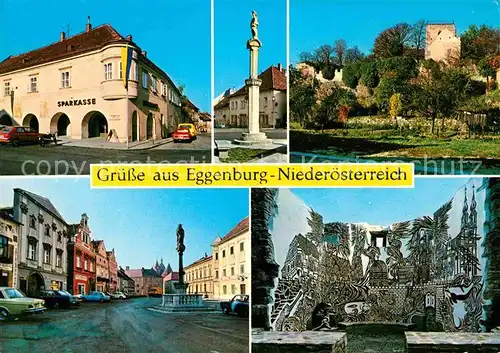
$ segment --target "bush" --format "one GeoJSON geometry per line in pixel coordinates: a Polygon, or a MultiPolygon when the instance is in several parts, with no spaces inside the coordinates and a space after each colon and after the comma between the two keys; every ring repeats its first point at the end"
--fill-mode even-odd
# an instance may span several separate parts
{"type": "Polygon", "coordinates": [[[353,89],[355,89],[357,86],[359,82],[361,74],[360,71],[360,62],[354,62],[356,63],[349,64],[344,67],[343,72],[343,82],[349,87],[353,89]]]}
{"type": "Polygon", "coordinates": [[[419,73],[418,64],[416,60],[410,57],[394,57],[386,59],[377,61],[377,69],[381,78],[385,74],[390,73],[394,73],[398,77],[403,80],[405,80],[416,77],[419,73]]]}

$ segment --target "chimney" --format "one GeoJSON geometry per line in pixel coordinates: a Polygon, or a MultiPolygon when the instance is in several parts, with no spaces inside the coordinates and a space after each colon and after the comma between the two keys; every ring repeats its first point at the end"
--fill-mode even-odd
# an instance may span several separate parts
{"type": "Polygon", "coordinates": [[[65,36],[65,32],[61,31],[63,32],[60,32],[60,42],[64,41],[66,37],[65,36]]]}
{"type": "Polygon", "coordinates": [[[142,55],[145,57],[147,57],[147,51],[142,51],[142,55]]]}
{"type": "Polygon", "coordinates": [[[132,42],[133,38],[132,39],[132,35],[127,35],[126,38],[127,41],[132,42]]]}
{"type": "Polygon", "coordinates": [[[280,63],[278,63],[277,67],[279,71],[282,71],[282,64],[280,63]]]}
{"type": "Polygon", "coordinates": [[[90,32],[90,31],[92,28],[92,26],[90,22],[90,16],[88,16],[88,21],[86,27],[86,32],[90,32]]]}
{"type": "Polygon", "coordinates": [[[126,270],[130,270],[130,267],[128,266],[126,266],[126,270]]]}

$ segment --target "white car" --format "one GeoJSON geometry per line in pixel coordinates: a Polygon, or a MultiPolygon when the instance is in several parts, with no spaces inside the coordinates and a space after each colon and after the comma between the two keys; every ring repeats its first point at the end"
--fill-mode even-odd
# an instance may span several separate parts
{"type": "Polygon", "coordinates": [[[114,300],[115,299],[126,299],[127,297],[124,293],[120,292],[116,292],[112,294],[114,300]]]}

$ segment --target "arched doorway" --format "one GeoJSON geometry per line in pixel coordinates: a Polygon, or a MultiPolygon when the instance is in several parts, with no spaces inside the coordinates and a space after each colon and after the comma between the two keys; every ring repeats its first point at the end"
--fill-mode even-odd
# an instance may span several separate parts
{"type": "Polygon", "coordinates": [[[40,291],[45,289],[45,283],[42,275],[36,272],[31,274],[30,274],[27,279],[27,293],[26,293],[28,297],[33,297],[37,295],[40,291]]]}
{"type": "Polygon", "coordinates": [[[147,122],[147,131],[146,138],[148,139],[152,138],[153,134],[153,113],[148,113],[147,122]]]}
{"type": "Polygon", "coordinates": [[[68,135],[68,128],[70,124],[70,120],[69,118],[65,113],[59,112],[54,115],[51,120],[50,125],[50,132],[53,133],[57,133],[58,136],[64,136],[68,135]]]}
{"type": "Polygon", "coordinates": [[[39,130],[39,123],[37,117],[33,114],[27,114],[23,120],[23,126],[28,126],[35,130],[37,133],[39,130]]]}
{"type": "Polygon", "coordinates": [[[139,134],[138,131],[138,122],[137,111],[134,111],[132,115],[132,141],[137,141],[138,139],[139,134]]]}
{"type": "Polygon", "coordinates": [[[108,132],[108,122],[105,116],[101,112],[95,111],[87,113],[82,121],[82,138],[106,137],[108,132]]]}

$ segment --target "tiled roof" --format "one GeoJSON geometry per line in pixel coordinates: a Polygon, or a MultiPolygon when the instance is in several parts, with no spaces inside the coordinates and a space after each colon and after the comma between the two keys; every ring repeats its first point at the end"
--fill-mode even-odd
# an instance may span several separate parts
{"type": "Polygon", "coordinates": [[[132,280],[132,278],[131,277],[127,275],[126,271],[121,268],[119,268],[117,272],[118,277],[121,277],[127,280],[132,280]]]}
{"type": "Polygon", "coordinates": [[[19,192],[25,195],[29,198],[30,198],[37,203],[43,208],[47,211],[51,213],[61,221],[66,224],[66,222],[62,216],[56,208],[49,199],[46,198],[23,189],[14,189],[15,192],[19,192]]]}
{"type": "Polygon", "coordinates": [[[130,270],[125,270],[126,275],[132,278],[135,278],[142,277],[142,269],[128,269],[130,270]]]}
{"type": "Polygon", "coordinates": [[[23,54],[10,56],[0,63],[0,74],[22,69],[65,58],[85,53],[91,51],[99,49],[108,44],[125,40],[114,28],[107,24],[105,24],[90,30],[65,39],[49,45],[23,54]]]}
{"type": "Polygon", "coordinates": [[[229,232],[222,238],[219,244],[227,241],[239,235],[244,232],[249,230],[249,217],[246,217],[241,221],[229,232]]]}
{"type": "MultiPolygon", "coordinates": [[[[258,78],[263,81],[260,87],[260,91],[270,90],[287,91],[287,78],[285,74],[275,66],[271,66],[260,74],[258,78]]],[[[244,86],[241,88],[229,97],[245,95],[247,92],[246,86],[244,86]]]]}
{"type": "Polygon", "coordinates": [[[188,268],[196,265],[207,261],[211,261],[212,259],[212,255],[208,256],[205,256],[200,259],[197,260],[191,264],[187,266],[184,267],[187,268],[188,268]]]}
{"type": "Polygon", "coordinates": [[[179,280],[179,273],[177,272],[170,272],[168,275],[164,276],[164,281],[175,281],[179,280]]]}
{"type": "Polygon", "coordinates": [[[219,109],[225,107],[225,106],[229,106],[229,97],[231,96],[226,96],[228,97],[225,97],[217,103],[214,107],[215,109],[219,109]]]}

